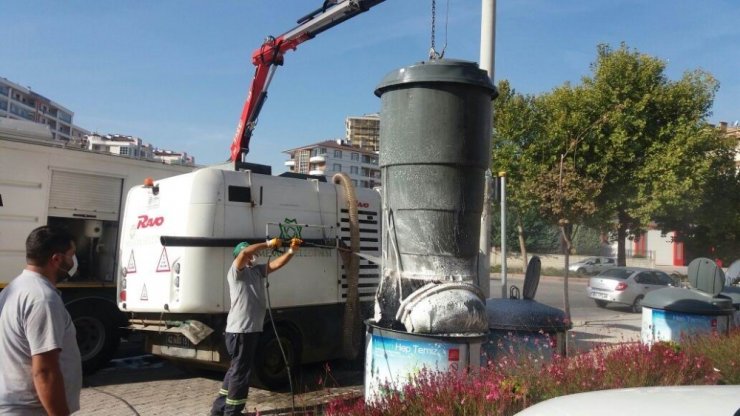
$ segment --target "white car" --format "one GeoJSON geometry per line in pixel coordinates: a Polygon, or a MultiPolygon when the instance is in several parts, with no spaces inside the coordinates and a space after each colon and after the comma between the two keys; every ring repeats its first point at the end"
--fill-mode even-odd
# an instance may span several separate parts
{"type": "Polygon", "coordinates": [[[597,257],[590,257],[569,265],[569,270],[578,273],[579,275],[596,274],[608,269],[616,266],[616,258],[599,256],[597,257]]]}
{"type": "Polygon", "coordinates": [[[680,386],[646,387],[605,390],[566,395],[550,399],[527,408],[515,415],[517,416],[589,416],[660,415],[683,416],[712,415],[724,415],[731,416],[740,414],[740,385],[703,385],[701,386],[680,386]]]}
{"type": "Polygon", "coordinates": [[[641,304],[645,294],[653,290],[675,285],[673,279],[663,271],[637,267],[613,267],[589,279],[587,290],[588,297],[594,300],[598,307],[604,307],[610,302],[627,305],[636,313],[641,312],[642,308],[641,304]]]}

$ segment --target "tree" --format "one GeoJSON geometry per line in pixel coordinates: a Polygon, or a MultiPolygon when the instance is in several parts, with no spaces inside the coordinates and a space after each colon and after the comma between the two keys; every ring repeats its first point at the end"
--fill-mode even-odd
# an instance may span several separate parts
{"type": "Polygon", "coordinates": [[[525,151],[529,143],[537,141],[540,129],[539,115],[534,103],[534,97],[520,94],[515,91],[507,80],[501,80],[497,86],[499,95],[494,102],[494,117],[492,166],[494,174],[498,172],[506,172],[507,180],[507,206],[517,230],[516,234],[518,239],[519,247],[526,268],[527,262],[527,249],[524,222],[525,218],[532,216],[536,211],[521,190],[521,185],[528,171],[533,167],[525,151]]]}
{"type": "Polygon", "coordinates": [[[706,155],[711,146],[707,146],[704,120],[709,113],[718,84],[711,75],[699,70],[685,73],[679,81],[669,81],[665,75],[665,63],[661,60],[631,49],[623,44],[615,50],[606,45],[598,45],[596,62],[591,65],[592,75],[583,79],[584,94],[590,113],[587,117],[594,122],[601,119],[580,143],[578,151],[587,165],[587,174],[600,183],[600,192],[596,199],[598,214],[591,221],[603,229],[617,222],[618,264],[625,265],[625,238],[629,235],[638,235],[657,217],[678,210],[694,210],[700,205],[702,196],[696,190],[706,185],[711,175],[712,162],[697,156],[706,155]]]}

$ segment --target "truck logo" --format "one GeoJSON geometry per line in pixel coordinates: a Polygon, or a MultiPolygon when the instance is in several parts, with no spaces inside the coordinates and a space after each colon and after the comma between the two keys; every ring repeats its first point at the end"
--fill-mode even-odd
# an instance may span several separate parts
{"type": "Polygon", "coordinates": [[[137,224],[137,229],[160,226],[164,223],[164,217],[150,217],[146,215],[139,215],[138,218],[139,220],[137,224]]]}

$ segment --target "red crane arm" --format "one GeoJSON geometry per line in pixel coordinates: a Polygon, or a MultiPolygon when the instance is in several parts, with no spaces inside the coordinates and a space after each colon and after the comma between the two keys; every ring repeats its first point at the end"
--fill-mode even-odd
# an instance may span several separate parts
{"type": "Polygon", "coordinates": [[[276,67],[283,64],[284,55],[287,51],[296,49],[298,45],[314,37],[318,34],[348,19],[366,11],[385,0],[326,0],[321,7],[298,20],[298,26],[282,35],[276,38],[270,37],[257,49],[252,53],[252,63],[256,66],[254,76],[237,127],[231,146],[230,160],[234,162],[240,162],[249,151],[249,143],[259,114],[267,96],[267,91],[276,67]]]}

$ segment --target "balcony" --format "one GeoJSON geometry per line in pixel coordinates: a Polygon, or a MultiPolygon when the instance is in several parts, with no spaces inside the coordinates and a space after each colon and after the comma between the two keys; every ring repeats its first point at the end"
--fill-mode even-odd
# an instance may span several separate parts
{"type": "Polygon", "coordinates": [[[309,162],[312,163],[325,163],[326,161],[326,156],[324,155],[316,155],[318,156],[314,156],[310,157],[309,162]]]}
{"type": "Polygon", "coordinates": [[[325,174],[325,171],[322,169],[313,169],[315,170],[310,170],[308,173],[309,175],[320,176],[325,174]]]}
{"type": "Polygon", "coordinates": [[[295,165],[295,160],[288,160],[284,162],[284,165],[290,167],[294,167],[295,165]]]}

